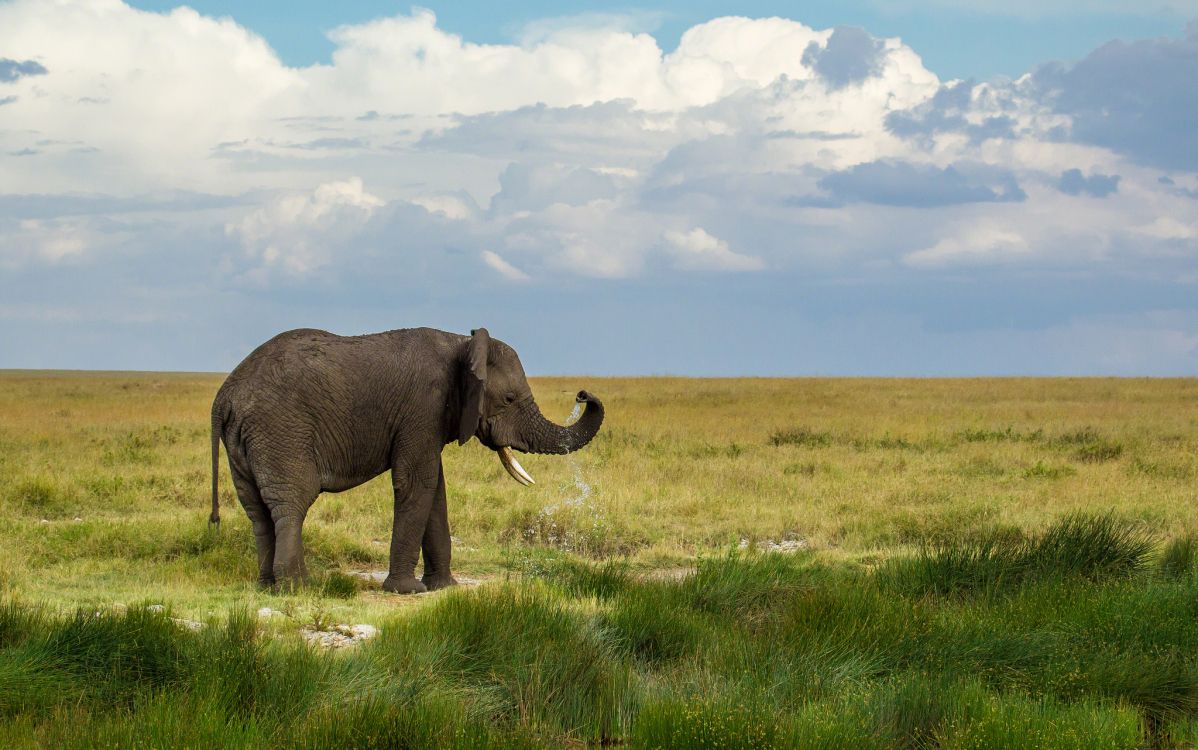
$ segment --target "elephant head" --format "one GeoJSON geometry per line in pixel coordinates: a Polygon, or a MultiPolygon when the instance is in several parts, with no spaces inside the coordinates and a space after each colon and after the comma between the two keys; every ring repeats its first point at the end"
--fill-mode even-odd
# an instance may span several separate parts
{"type": "Polygon", "coordinates": [[[604,417],[604,407],[598,399],[584,390],[577,393],[576,402],[586,405],[581,417],[570,426],[559,426],[544,417],[534,399],[518,356],[512,348],[499,340],[491,339],[486,329],[480,328],[473,331],[465,344],[459,386],[460,415],[457,437],[459,444],[467,442],[472,436],[497,453],[503,466],[514,479],[522,484],[532,484],[533,480],[514,457],[512,451],[543,454],[566,454],[582,448],[597,434],[604,417]]]}

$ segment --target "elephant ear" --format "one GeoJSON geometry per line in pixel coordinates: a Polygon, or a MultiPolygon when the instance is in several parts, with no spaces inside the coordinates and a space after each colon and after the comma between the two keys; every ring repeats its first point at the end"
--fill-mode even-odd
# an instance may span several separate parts
{"type": "Polygon", "coordinates": [[[472,331],[463,357],[460,377],[461,391],[460,398],[461,414],[458,432],[458,445],[464,445],[475,433],[482,417],[483,398],[487,372],[487,359],[490,340],[488,331],[483,327],[472,331]]]}

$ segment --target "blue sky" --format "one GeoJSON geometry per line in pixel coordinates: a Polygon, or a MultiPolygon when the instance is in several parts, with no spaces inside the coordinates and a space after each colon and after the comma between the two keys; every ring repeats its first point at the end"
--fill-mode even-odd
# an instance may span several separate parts
{"type": "MultiPolygon", "coordinates": [[[[324,33],[329,29],[427,6],[436,13],[440,27],[478,43],[505,43],[519,38],[526,27],[544,20],[591,14],[628,16],[638,29],[652,33],[666,51],[674,49],[684,30],[713,18],[732,15],[793,18],[818,29],[853,24],[880,36],[898,36],[921,53],[926,65],[943,77],[957,78],[1015,77],[1048,60],[1077,59],[1108,40],[1161,36],[1174,33],[1198,10],[1198,3],[1160,3],[1048,1],[1036,3],[960,2],[919,3],[860,0],[819,0],[804,2],[777,0],[695,0],[637,5],[566,0],[530,0],[507,3],[460,0],[450,3],[408,3],[391,0],[356,0],[352,3],[331,3],[320,0],[261,0],[251,3],[234,0],[203,0],[187,4],[205,14],[230,16],[264,36],[288,65],[307,65],[327,61],[335,46],[324,33]]],[[[179,4],[168,0],[139,0],[132,6],[163,12],[179,4]]]]}
{"type": "Polygon", "coordinates": [[[350,334],[423,324],[462,332],[481,325],[518,348],[530,373],[741,375],[1193,375],[1198,368],[1198,40],[1198,1],[1040,1],[703,2],[618,6],[583,3],[446,4],[197,2],[184,9],[160,2],[0,0],[0,367],[224,370],[277,331],[308,325],[350,334]]]}

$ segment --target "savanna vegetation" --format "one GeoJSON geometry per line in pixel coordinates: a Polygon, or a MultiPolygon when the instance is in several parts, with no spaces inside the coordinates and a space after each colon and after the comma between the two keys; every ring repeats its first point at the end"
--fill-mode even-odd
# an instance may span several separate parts
{"type": "Polygon", "coordinates": [[[538,483],[526,489],[511,482],[492,453],[474,444],[444,452],[457,575],[481,584],[401,599],[357,575],[386,568],[391,499],[386,479],[317,501],[305,527],[312,586],[292,594],[258,591],[251,533],[223,471],[221,531],[207,528],[208,407],[221,377],[206,374],[0,373],[0,747],[544,747],[618,745],[634,748],[1095,748],[1190,747],[1198,743],[1198,384],[1191,380],[535,379],[534,391],[546,414],[563,421],[580,386],[604,398],[609,418],[593,444],[574,456],[521,458],[538,483]],[[299,629],[371,622],[382,634],[357,646],[329,652],[302,641],[299,629]]]}

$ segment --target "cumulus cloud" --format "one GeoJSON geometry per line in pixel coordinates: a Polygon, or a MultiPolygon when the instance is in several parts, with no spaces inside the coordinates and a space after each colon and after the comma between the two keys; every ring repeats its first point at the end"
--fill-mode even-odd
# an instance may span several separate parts
{"type": "Polygon", "coordinates": [[[883,61],[884,43],[873,37],[863,29],[855,27],[836,27],[823,46],[816,42],[811,42],[803,52],[802,63],[811,68],[835,89],[863,81],[879,72],[883,61]]]}
{"type": "Polygon", "coordinates": [[[504,278],[510,281],[529,281],[529,276],[525,273],[512,265],[496,253],[490,250],[484,250],[481,255],[484,262],[490,267],[500,274],[504,278]]]}
{"type": "Polygon", "coordinates": [[[332,262],[338,244],[350,240],[363,229],[383,201],[365,191],[359,177],[347,180],[322,184],[309,194],[285,195],[254,211],[240,221],[227,226],[226,231],[239,240],[247,256],[255,265],[250,277],[260,280],[270,269],[280,269],[288,274],[301,275],[311,273],[332,262]]]}
{"type": "Polygon", "coordinates": [[[819,180],[819,186],[830,193],[834,200],[849,202],[857,201],[907,207],[937,207],[964,203],[1022,201],[1027,197],[1010,172],[999,169],[967,165],[939,168],[933,165],[880,161],[857,165],[846,171],[827,175],[819,180]]]}
{"type": "MultiPolygon", "coordinates": [[[[365,305],[363,291],[403,290],[424,315],[447,307],[513,314],[495,295],[569,288],[607,311],[650,288],[684,296],[685,284],[710,285],[721,315],[733,304],[722,293],[786,307],[799,280],[838,288],[850,281],[884,280],[896,300],[926,279],[971,278],[1001,287],[1030,265],[1117,284],[1131,277],[1172,285],[1197,276],[1198,236],[1191,218],[1198,189],[1192,76],[1194,35],[1107,45],[1075,64],[1048,65],[1012,81],[941,81],[904,42],[853,28],[818,29],[790,19],[716,18],[689,28],[671,51],[644,32],[653,19],[572,18],[535,25],[510,44],[477,44],[439,28],[432,12],[420,11],[338,28],[328,63],[289,68],[254,31],[188,9],[148,14],[112,0],[66,3],[0,2],[4,128],[0,130],[0,263],[27,279],[69,263],[163,289],[161,299],[193,295],[273,292],[293,305],[265,310],[302,309],[318,286],[324,315],[365,305]]],[[[11,276],[0,281],[0,297],[38,287],[11,276]]]]}
{"type": "Polygon", "coordinates": [[[765,266],[761,259],[731,251],[728,243],[713,236],[702,228],[696,228],[686,232],[669,231],[665,234],[668,250],[673,257],[678,268],[689,270],[722,271],[751,271],[762,270],[765,266]]]}
{"type": "Polygon", "coordinates": [[[1029,253],[1030,249],[1026,239],[1018,233],[999,226],[981,226],[971,228],[957,235],[945,238],[928,247],[905,255],[903,260],[910,266],[934,268],[943,266],[1010,263],[1029,253]]]}
{"type": "Polygon", "coordinates": [[[1127,42],[1116,40],[1102,46],[1074,65],[1049,64],[1036,71],[1031,81],[1040,97],[1050,103],[1054,110],[1069,117],[1068,138],[1125,153],[1141,163],[1168,169],[1198,170],[1198,89],[1193,82],[1198,79],[1198,25],[1191,24],[1180,39],[1164,38],[1127,42]]]}

